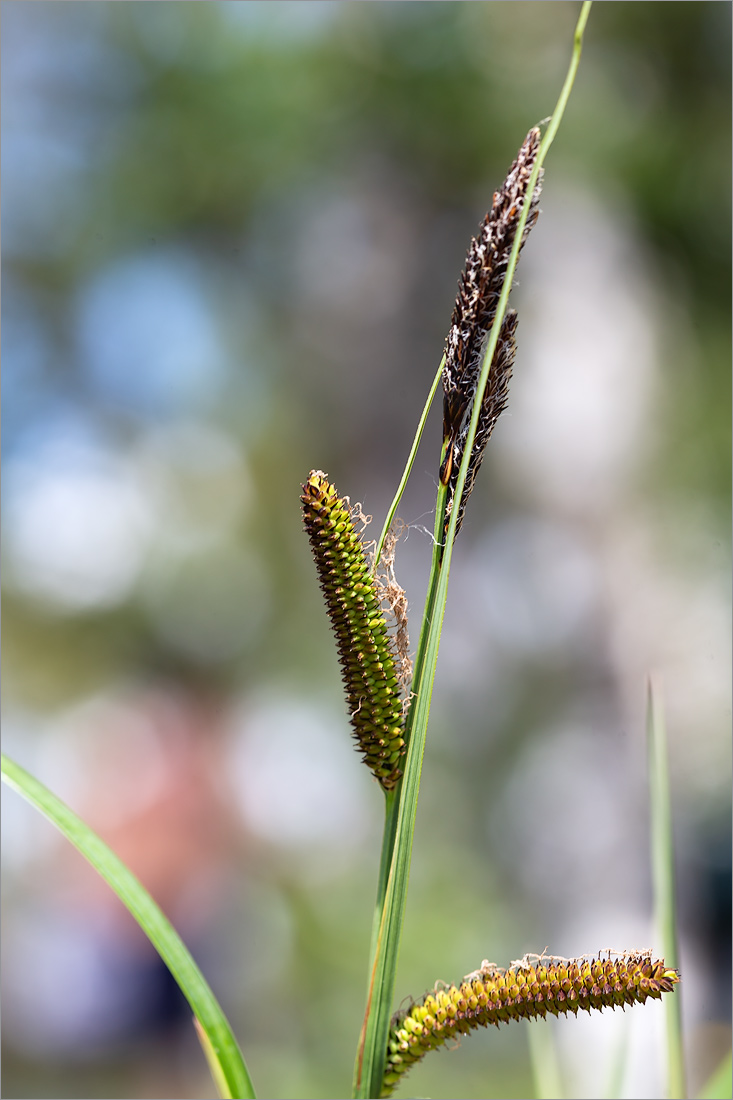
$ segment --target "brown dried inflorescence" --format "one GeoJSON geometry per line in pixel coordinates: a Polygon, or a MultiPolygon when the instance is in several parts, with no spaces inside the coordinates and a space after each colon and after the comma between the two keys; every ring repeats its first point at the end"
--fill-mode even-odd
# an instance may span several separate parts
{"type": "Polygon", "coordinates": [[[362,540],[355,530],[348,498],[341,499],[326,474],[313,470],[303,488],[302,499],[305,526],[310,540],[328,612],[336,638],[349,712],[355,738],[366,762],[385,790],[393,788],[401,776],[401,759],[405,752],[401,674],[402,666],[381,605],[384,594],[371,576],[362,540]]]}
{"type": "Polygon", "coordinates": [[[427,1053],[449,1039],[477,1028],[517,1019],[555,1015],[643,1003],[649,998],[657,999],[672,991],[680,974],[644,952],[605,957],[564,959],[548,956],[528,956],[505,971],[485,962],[479,970],[467,975],[459,985],[435,991],[394,1016],[391,1024],[382,1095],[388,1097],[405,1072],[427,1053]]]}
{"type": "MultiPolygon", "coordinates": [[[[502,186],[494,195],[492,205],[470,245],[462,274],[445,349],[443,420],[444,454],[440,474],[442,483],[449,486],[449,505],[452,500],[461,453],[465,445],[467,427],[481,369],[485,345],[494,320],[525,200],[530,177],[540,146],[540,128],[533,128],[528,134],[502,186]]],[[[463,502],[457,522],[458,527],[487,442],[498,417],[505,406],[515,351],[516,314],[510,310],[504,319],[481,409],[471,460],[473,470],[464,488],[463,502]]],[[[530,201],[530,206],[522,237],[522,247],[538,216],[542,174],[541,170],[530,201]]]]}
{"type": "MultiPolygon", "coordinates": [[[[499,416],[506,406],[508,398],[508,390],[516,349],[515,335],[517,324],[517,311],[508,310],[503,322],[483,398],[473,446],[470,457],[456,525],[456,535],[460,529],[468,500],[481,465],[488,440],[499,416]]],[[[445,532],[448,527],[452,510],[459,470],[468,434],[468,417],[457,435],[453,450],[452,468],[448,482],[449,491],[445,517],[445,532]]]]}
{"type": "Polygon", "coordinates": [[[400,686],[405,695],[403,706],[405,713],[409,705],[408,689],[412,679],[413,665],[409,655],[408,610],[408,602],[404,588],[397,582],[394,569],[396,545],[406,528],[405,522],[398,518],[393,523],[386,535],[380,557],[379,567],[373,570],[376,594],[381,603],[386,605],[394,625],[393,637],[397,660],[397,673],[400,686]]]}

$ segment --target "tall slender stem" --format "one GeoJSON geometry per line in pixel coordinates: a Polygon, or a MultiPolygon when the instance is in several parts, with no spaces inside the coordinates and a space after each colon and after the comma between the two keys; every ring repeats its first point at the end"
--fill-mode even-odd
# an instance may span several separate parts
{"type": "Polygon", "coordinates": [[[481,405],[506,308],[534,188],[544,159],[560,124],[578,68],[584,31],[591,5],[590,0],[584,1],[575,31],[573,52],[567,75],[553,115],[543,138],[528,185],[504,284],[486,349],[451,510],[450,521],[444,546],[442,540],[447,488],[440,485],[436,508],[436,537],[427,596],[413,681],[413,697],[408,717],[405,738],[408,744],[404,777],[395,792],[395,802],[389,807],[386,824],[390,835],[383,846],[383,862],[391,842],[392,856],[385,882],[383,865],[380,871],[380,893],[384,886],[383,906],[373,936],[373,952],[366,1013],[358,1047],[354,1078],[354,1095],[359,1098],[378,1097],[381,1092],[398,955],[405,909],[421,771],[440,636],[445,608],[452,550],[464,487],[481,405]]]}

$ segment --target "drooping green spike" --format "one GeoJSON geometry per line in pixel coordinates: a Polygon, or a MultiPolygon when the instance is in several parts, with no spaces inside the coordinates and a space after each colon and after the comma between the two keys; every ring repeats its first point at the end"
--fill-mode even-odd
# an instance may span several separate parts
{"type": "Polygon", "coordinates": [[[679,978],[679,972],[645,954],[625,954],[615,957],[560,959],[549,956],[529,956],[505,971],[485,962],[480,969],[466,976],[460,984],[435,991],[394,1016],[391,1025],[381,1097],[389,1097],[402,1076],[428,1052],[454,1037],[477,1028],[517,1019],[555,1015],[642,1003],[649,998],[657,999],[672,991],[679,978]]]}

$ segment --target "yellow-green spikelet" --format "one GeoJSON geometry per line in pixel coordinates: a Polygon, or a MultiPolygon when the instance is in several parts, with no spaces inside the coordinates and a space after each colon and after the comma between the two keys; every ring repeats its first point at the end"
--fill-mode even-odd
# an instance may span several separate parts
{"type": "Polygon", "coordinates": [[[389,1097],[404,1073],[427,1053],[447,1040],[476,1028],[514,1019],[541,1017],[563,1013],[643,1003],[648,998],[659,999],[663,993],[671,992],[680,977],[676,970],[666,968],[663,960],[654,960],[648,955],[630,954],[614,958],[561,960],[539,958],[534,964],[523,963],[505,971],[488,966],[466,977],[460,985],[433,992],[392,1018],[381,1097],[389,1097]]]}
{"type": "Polygon", "coordinates": [[[349,507],[322,472],[313,470],[303,488],[302,497],[304,520],[336,639],[349,712],[355,738],[366,762],[385,790],[391,789],[402,775],[400,761],[405,751],[403,706],[396,665],[395,649],[365,556],[362,541],[354,529],[349,507]]]}

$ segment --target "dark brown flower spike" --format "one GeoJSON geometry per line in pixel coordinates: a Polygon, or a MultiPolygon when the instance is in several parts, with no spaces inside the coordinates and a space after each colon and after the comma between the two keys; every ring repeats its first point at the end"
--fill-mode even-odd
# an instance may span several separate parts
{"type": "MultiPolygon", "coordinates": [[[[533,128],[528,134],[502,186],[494,195],[492,204],[468,250],[465,268],[459,280],[459,287],[445,348],[443,420],[444,450],[440,473],[441,483],[449,486],[454,470],[460,461],[457,457],[457,445],[469,417],[480,373],[486,341],[494,321],[530,178],[540,145],[540,128],[533,128]]],[[[487,388],[494,390],[491,409],[482,410],[483,426],[474,443],[474,452],[485,446],[497,417],[504,407],[513,358],[516,317],[511,322],[506,314],[490,373],[502,370],[503,376],[487,388]]],[[[522,239],[522,247],[538,216],[542,174],[541,170],[532,197],[522,239]]],[[[473,484],[464,488],[464,504],[473,484]]],[[[474,466],[474,478],[480,464],[480,455],[474,466]]]]}
{"type": "Polygon", "coordinates": [[[328,611],[336,638],[349,712],[355,738],[366,762],[385,790],[393,788],[402,774],[400,762],[405,750],[403,735],[404,715],[400,677],[401,665],[381,604],[384,592],[371,577],[361,538],[355,531],[349,501],[340,498],[325,474],[313,470],[303,488],[302,499],[305,526],[309,537],[328,611]]]}
{"type": "Polygon", "coordinates": [[[443,1044],[447,1040],[477,1028],[517,1019],[563,1014],[644,1003],[647,998],[657,999],[672,991],[679,978],[679,973],[647,954],[635,953],[612,957],[610,952],[606,958],[561,959],[550,956],[528,956],[505,971],[484,961],[481,969],[466,976],[460,984],[435,991],[394,1016],[391,1024],[382,1094],[388,1098],[404,1074],[429,1051],[443,1044]]]}
{"type": "MultiPolygon", "coordinates": [[[[482,462],[487,443],[499,416],[506,406],[508,398],[508,391],[516,350],[517,312],[509,309],[504,318],[483,398],[456,525],[456,535],[460,529],[467,502],[482,462]]],[[[458,476],[468,434],[468,419],[466,419],[455,441],[452,466],[448,483],[449,489],[444,528],[446,532],[449,524],[458,476]]]]}

